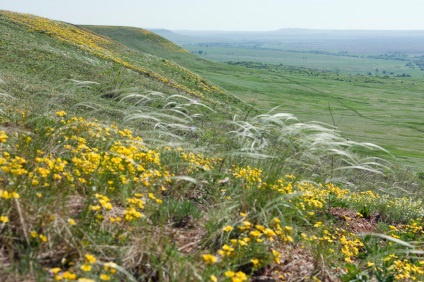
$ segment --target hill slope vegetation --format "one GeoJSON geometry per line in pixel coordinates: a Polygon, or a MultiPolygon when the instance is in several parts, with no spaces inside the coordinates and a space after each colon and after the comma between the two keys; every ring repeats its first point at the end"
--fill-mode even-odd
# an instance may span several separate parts
{"type": "Polygon", "coordinates": [[[167,48],[171,43],[156,35],[140,28],[88,26],[88,29],[109,37],[133,49],[175,61],[204,77],[246,101],[253,103],[256,107],[266,111],[279,106],[279,111],[292,113],[302,120],[316,120],[337,126],[345,138],[364,141],[371,141],[387,149],[404,165],[417,172],[424,171],[424,153],[421,149],[424,136],[424,124],[420,122],[424,117],[424,111],[418,106],[424,103],[422,76],[422,70],[405,66],[408,61],[408,57],[390,58],[375,56],[371,58],[364,56],[359,57],[339,56],[311,52],[291,51],[265,48],[259,49],[249,46],[249,41],[233,39],[226,42],[200,43],[189,47],[198,54],[202,51],[200,57],[183,51],[177,47],[167,48]],[[302,65],[314,66],[319,69],[326,68],[333,63],[339,64],[339,72],[323,71],[298,66],[302,65]],[[411,77],[389,75],[394,65],[399,66],[392,70],[397,74],[416,73],[411,77]],[[361,73],[372,73],[372,75],[354,75],[345,73],[354,72],[354,68],[359,68],[361,73]],[[227,63],[212,62],[211,59],[231,62],[227,63]],[[393,132],[392,138],[387,138],[387,132],[393,132]]]}
{"type": "MultiPolygon", "coordinates": [[[[5,281],[257,281],[308,281],[423,280],[424,274],[422,219],[424,215],[422,183],[411,174],[398,170],[388,162],[375,156],[375,152],[389,154],[376,145],[346,140],[332,127],[315,122],[301,123],[294,116],[273,111],[262,113],[172,60],[131,49],[111,39],[73,25],[28,15],[2,11],[0,15],[0,240],[0,280],[5,281]]],[[[150,41],[149,45],[160,49],[164,41],[150,41]]],[[[168,46],[167,50],[184,51],[175,46],[168,46]]]]}

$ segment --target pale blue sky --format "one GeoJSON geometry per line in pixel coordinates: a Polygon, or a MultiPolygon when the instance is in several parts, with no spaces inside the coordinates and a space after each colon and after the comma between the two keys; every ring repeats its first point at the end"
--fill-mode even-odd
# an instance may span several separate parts
{"type": "Polygon", "coordinates": [[[195,30],[274,30],[282,28],[348,29],[420,30],[424,30],[424,0],[122,0],[118,1],[110,0],[74,0],[70,1],[58,0],[0,0],[0,9],[28,13],[77,24],[121,25],[148,28],[164,28],[174,30],[184,29],[195,30]]]}

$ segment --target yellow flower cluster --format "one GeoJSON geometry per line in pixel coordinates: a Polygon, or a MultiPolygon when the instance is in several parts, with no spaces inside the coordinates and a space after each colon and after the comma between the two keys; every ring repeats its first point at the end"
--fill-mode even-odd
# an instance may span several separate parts
{"type": "Polygon", "coordinates": [[[104,213],[112,209],[113,207],[111,203],[110,204],[110,200],[108,197],[101,194],[95,194],[95,196],[97,200],[98,201],[96,205],[90,205],[89,208],[90,210],[95,212],[97,213],[96,218],[99,220],[103,220],[104,218],[104,213]]]}
{"type": "MultiPolygon", "coordinates": [[[[222,228],[223,232],[232,232],[235,230],[236,237],[230,237],[228,244],[223,244],[217,252],[218,254],[218,258],[212,254],[203,255],[203,259],[207,264],[211,264],[219,262],[227,266],[239,259],[243,258],[250,252],[255,249],[260,249],[263,257],[263,250],[266,250],[268,258],[279,265],[282,254],[274,248],[274,245],[279,243],[288,244],[294,241],[292,236],[293,228],[289,226],[282,227],[280,219],[275,217],[268,224],[269,227],[259,224],[255,224],[247,220],[247,214],[241,214],[242,218],[241,223],[235,227],[229,225],[222,228]]],[[[245,281],[242,279],[247,279],[247,274],[237,272],[227,271],[224,275],[234,281],[245,281]]],[[[264,260],[255,258],[249,259],[255,270],[260,267],[263,266],[264,260]]]]}
{"type": "MultiPolygon", "coordinates": [[[[82,262],[79,268],[82,272],[81,275],[86,275],[86,274],[94,271],[96,264],[103,264],[103,268],[98,276],[101,281],[110,281],[113,275],[117,273],[117,265],[112,262],[104,263],[100,263],[94,255],[90,254],[85,254],[82,262]]],[[[93,282],[97,280],[82,277],[78,278],[78,273],[76,273],[77,269],[72,268],[67,271],[62,271],[62,269],[58,267],[54,268],[51,268],[49,272],[53,274],[56,281],[71,281],[75,280],[80,281],[91,281],[93,282]]],[[[99,271],[98,267],[95,272],[99,271]]]]}
{"type": "Polygon", "coordinates": [[[0,218],[0,222],[5,223],[9,222],[9,218],[7,216],[1,215],[0,218]]]}
{"type": "Polygon", "coordinates": [[[247,281],[248,277],[247,276],[244,272],[240,271],[236,272],[231,271],[227,271],[223,274],[227,277],[231,279],[231,282],[238,282],[247,281]]]}
{"type": "Polygon", "coordinates": [[[10,199],[14,198],[15,199],[19,199],[20,197],[20,195],[16,192],[12,191],[14,192],[9,192],[5,190],[0,189],[0,198],[6,199],[10,199]]]}
{"type": "Polygon", "coordinates": [[[17,156],[12,157],[8,152],[3,152],[3,157],[0,157],[0,168],[6,173],[16,176],[20,176],[28,174],[28,172],[25,168],[24,166],[27,162],[23,157],[17,156]]]}
{"type": "Polygon", "coordinates": [[[364,246],[361,240],[354,234],[342,228],[330,226],[323,228],[322,222],[318,222],[313,225],[319,229],[319,233],[314,233],[317,235],[312,235],[308,236],[306,233],[301,233],[301,237],[303,240],[302,244],[308,242],[312,245],[318,248],[324,248],[328,249],[330,253],[334,253],[335,249],[339,249],[343,255],[345,262],[352,263],[353,259],[357,258],[358,254],[363,250],[364,246]]]}
{"type": "Polygon", "coordinates": [[[111,183],[118,181],[123,184],[136,183],[140,183],[146,186],[150,186],[151,182],[164,178],[169,178],[169,173],[160,170],[161,165],[159,154],[143,145],[141,137],[133,137],[131,131],[127,129],[121,130],[114,128],[106,127],[94,122],[89,122],[83,119],[72,118],[67,120],[62,120],[65,126],[55,133],[57,137],[61,139],[61,143],[70,154],[75,175],[81,183],[85,183],[91,174],[104,175],[109,176],[111,183]],[[98,140],[103,141],[102,144],[109,140],[113,143],[108,150],[96,148],[98,140]],[[115,141],[120,137],[125,139],[121,141],[115,141]]]}
{"type": "Polygon", "coordinates": [[[273,190],[275,190],[282,194],[289,194],[293,193],[293,186],[291,182],[286,183],[283,179],[278,179],[276,184],[274,184],[270,185],[270,189],[273,190]]]}
{"type": "Polygon", "coordinates": [[[213,255],[209,254],[204,254],[203,257],[204,261],[208,264],[213,264],[217,262],[217,258],[213,255]]]}
{"type": "Polygon", "coordinates": [[[352,258],[357,256],[359,253],[360,248],[364,247],[363,243],[357,238],[352,239],[348,239],[347,237],[343,235],[340,239],[340,243],[342,244],[341,252],[344,254],[346,263],[347,262],[352,263],[352,258]]]}
{"type": "Polygon", "coordinates": [[[262,184],[262,177],[261,179],[262,170],[256,168],[252,168],[249,166],[245,167],[235,167],[234,170],[233,175],[235,178],[242,179],[245,183],[248,186],[245,188],[250,188],[254,186],[258,188],[260,188],[262,184]]]}
{"type": "Polygon", "coordinates": [[[5,132],[6,131],[0,131],[0,143],[4,143],[6,142],[8,137],[5,132]]]}
{"type": "MultiPolygon", "coordinates": [[[[424,277],[424,260],[419,260],[414,262],[413,260],[407,259],[399,259],[395,254],[390,254],[383,258],[382,260],[384,264],[383,267],[390,273],[394,276],[396,280],[401,281],[421,281],[424,277]]],[[[383,270],[379,267],[375,266],[376,270],[383,270]]]]}
{"type": "Polygon", "coordinates": [[[48,241],[47,237],[45,235],[37,233],[36,231],[32,230],[30,233],[30,237],[34,239],[39,242],[44,243],[48,241]]]}
{"type": "Polygon", "coordinates": [[[191,152],[186,153],[186,152],[181,151],[181,159],[188,163],[187,173],[191,173],[201,171],[210,171],[213,167],[214,162],[215,164],[215,160],[213,157],[212,159],[206,158],[201,154],[195,154],[191,152]]]}
{"type": "MultiPolygon", "coordinates": [[[[54,195],[64,199],[70,195],[79,199],[82,195],[86,196],[78,204],[90,211],[85,218],[80,218],[80,214],[75,215],[79,222],[97,222],[96,228],[101,227],[113,231],[117,224],[123,225],[144,215],[140,212],[147,205],[150,209],[162,203],[160,194],[164,186],[171,181],[171,173],[161,162],[160,153],[148,148],[140,137],[134,136],[130,130],[101,124],[97,122],[75,117],[67,118],[66,111],[56,112],[57,126],[38,129],[29,139],[27,134],[15,134],[12,141],[5,131],[1,131],[0,156],[0,228],[7,232],[15,228],[12,218],[20,218],[22,214],[29,214],[32,207],[25,204],[32,200],[34,205],[46,203],[43,195],[54,195]],[[120,197],[123,188],[134,196],[120,197]],[[17,201],[23,197],[22,205],[17,201]],[[96,221],[92,221],[93,215],[96,221]]],[[[48,211],[47,216],[37,217],[41,220],[27,225],[29,230],[24,230],[32,244],[43,247],[47,241],[52,244],[51,239],[57,240],[52,232],[51,223],[58,224],[54,216],[55,211],[48,211]],[[34,231],[33,226],[39,226],[34,231]]],[[[71,233],[80,228],[75,219],[71,218],[68,210],[63,210],[59,216],[64,218],[71,233]]],[[[91,272],[96,259],[91,255],[86,255],[78,271],[91,272]]],[[[76,272],[53,269],[57,280],[75,279],[76,272]]],[[[107,280],[109,273],[102,273],[101,280],[107,280]]]]}

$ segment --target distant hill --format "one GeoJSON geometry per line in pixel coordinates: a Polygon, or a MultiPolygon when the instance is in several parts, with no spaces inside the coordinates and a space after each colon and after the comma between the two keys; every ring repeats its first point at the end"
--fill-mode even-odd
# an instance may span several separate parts
{"type": "MultiPolygon", "coordinates": [[[[117,42],[124,42],[126,46],[131,46],[137,43],[140,48],[138,48],[138,51],[149,53],[154,49],[158,50],[166,50],[167,53],[171,52],[180,53],[184,53],[188,51],[180,47],[162,36],[160,36],[154,32],[144,29],[131,27],[109,26],[81,26],[100,34],[107,34],[108,37],[113,38],[117,38],[122,39],[117,42]]],[[[164,34],[171,37],[176,34],[170,31],[166,30],[162,30],[164,34]]]]}
{"type": "Polygon", "coordinates": [[[162,29],[149,29],[150,31],[167,39],[173,42],[189,42],[195,39],[188,35],[179,34],[178,32],[170,31],[172,30],[162,29]]]}
{"type": "Polygon", "coordinates": [[[266,42],[283,43],[287,44],[288,48],[296,49],[311,50],[317,49],[324,51],[344,51],[356,53],[375,51],[372,53],[400,52],[408,54],[419,54],[424,55],[424,31],[406,31],[374,30],[331,30],[309,29],[281,29],[275,31],[253,32],[221,31],[197,31],[177,30],[170,33],[163,33],[162,36],[181,45],[211,42],[257,42],[262,43],[266,42]]]}

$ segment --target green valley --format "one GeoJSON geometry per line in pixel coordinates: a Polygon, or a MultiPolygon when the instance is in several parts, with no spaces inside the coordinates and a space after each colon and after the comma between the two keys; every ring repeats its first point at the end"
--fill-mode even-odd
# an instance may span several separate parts
{"type": "MultiPolygon", "coordinates": [[[[416,171],[424,171],[424,153],[421,148],[424,141],[424,109],[419,105],[424,105],[424,87],[423,80],[424,72],[416,69],[412,70],[405,66],[405,61],[384,60],[315,54],[306,54],[277,50],[260,50],[244,48],[218,48],[208,47],[203,49],[207,55],[198,57],[187,53],[170,51],[165,47],[157,48],[146,42],[159,42],[159,37],[139,29],[120,27],[112,27],[90,26],[91,30],[110,37],[136,50],[146,52],[178,62],[246,101],[265,111],[278,107],[279,111],[291,113],[303,121],[315,120],[336,126],[346,138],[363,141],[371,141],[387,149],[405,165],[416,171]],[[332,64],[332,61],[337,62],[343,71],[337,72],[312,69],[332,64]],[[412,73],[413,77],[395,77],[383,74],[385,68],[398,73],[412,73]],[[312,64],[307,64],[308,68],[304,67],[295,67],[291,65],[303,66],[297,55],[314,60],[312,64]],[[363,68],[354,74],[349,74],[351,68],[356,66],[363,68]],[[213,62],[207,59],[232,62],[228,64],[213,62]],[[379,75],[375,75],[375,69],[379,69],[379,75]],[[373,75],[366,75],[367,71],[372,71],[373,75]],[[387,137],[387,132],[392,132],[391,137],[387,137]]],[[[189,47],[194,50],[199,47],[189,47]]],[[[206,45],[211,43],[198,43],[206,45]]]]}

